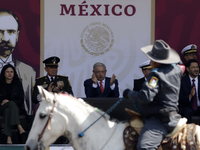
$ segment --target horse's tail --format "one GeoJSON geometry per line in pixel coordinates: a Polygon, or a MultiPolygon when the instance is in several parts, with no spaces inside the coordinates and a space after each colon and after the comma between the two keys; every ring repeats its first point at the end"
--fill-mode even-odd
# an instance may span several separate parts
{"type": "Polygon", "coordinates": [[[196,139],[196,143],[197,149],[199,149],[200,150],[200,126],[198,125],[196,125],[196,134],[195,132],[196,139]]]}

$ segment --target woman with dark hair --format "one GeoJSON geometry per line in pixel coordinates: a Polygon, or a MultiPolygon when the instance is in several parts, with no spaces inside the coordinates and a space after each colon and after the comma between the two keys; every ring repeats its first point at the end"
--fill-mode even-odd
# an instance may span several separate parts
{"type": "Polygon", "coordinates": [[[12,131],[11,133],[12,126],[16,126],[17,125],[20,135],[21,133],[22,139],[23,144],[26,141],[23,141],[25,134],[26,134],[24,129],[23,128],[20,124],[19,116],[20,112],[21,111],[25,108],[23,108],[24,100],[24,93],[23,88],[15,69],[12,65],[8,64],[9,65],[5,65],[2,70],[0,76],[0,114],[4,116],[5,122],[3,133],[3,134],[7,136],[7,142],[8,144],[12,144],[12,140],[11,137],[12,131]]]}

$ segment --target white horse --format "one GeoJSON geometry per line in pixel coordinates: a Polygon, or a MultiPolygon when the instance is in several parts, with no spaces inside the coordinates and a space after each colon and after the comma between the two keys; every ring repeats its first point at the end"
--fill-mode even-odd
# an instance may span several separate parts
{"type": "Polygon", "coordinates": [[[123,135],[123,131],[127,125],[126,123],[117,123],[109,120],[109,116],[106,115],[100,119],[92,126],[85,132],[83,137],[79,137],[78,134],[82,132],[87,128],[98,118],[103,114],[103,112],[87,104],[81,99],[77,99],[69,95],[57,94],[50,93],[45,90],[41,87],[38,87],[41,97],[42,102],[41,102],[36,114],[33,124],[26,143],[26,150],[37,150],[39,145],[39,149],[43,150],[56,140],[56,139],[62,135],[67,137],[71,144],[75,150],[124,150],[123,135]],[[38,135],[40,135],[47,121],[53,106],[53,100],[56,100],[52,118],[48,126],[51,128],[45,127],[44,131],[39,140],[38,139],[38,135]]]}
{"type": "MultiPolygon", "coordinates": [[[[45,90],[41,87],[38,87],[41,97],[42,102],[41,102],[36,114],[32,127],[27,140],[25,150],[43,150],[56,140],[60,135],[66,136],[75,150],[121,150],[125,149],[124,145],[123,136],[124,129],[130,124],[126,123],[119,123],[109,120],[108,114],[100,118],[104,112],[101,111],[87,104],[81,99],[77,99],[69,95],[57,94],[50,93],[45,90]],[[80,133],[84,133],[84,137],[79,137],[80,133]],[[99,117],[100,119],[92,126],[91,126],[99,117]]],[[[172,133],[168,134],[166,137],[172,139],[167,145],[165,139],[163,142],[163,149],[167,149],[171,150],[172,148],[177,149],[182,149],[186,150],[190,149],[199,150],[200,148],[200,126],[196,125],[181,123],[181,119],[177,126],[172,133]]]]}

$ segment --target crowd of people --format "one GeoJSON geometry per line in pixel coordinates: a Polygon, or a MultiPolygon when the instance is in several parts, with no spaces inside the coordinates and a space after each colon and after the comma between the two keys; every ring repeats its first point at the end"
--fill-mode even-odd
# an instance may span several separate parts
{"type": "MultiPolygon", "coordinates": [[[[145,124],[141,132],[141,135],[138,142],[138,149],[143,149],[156,148],[166,134],[172,131],[181,117],[185,117],[188,119],[188,123],[192,123],[192,115],[200,115],[200,97],[199,66],[197,59],[197,46],[193,44],[186,46],[181,52],[184,56],[186,62],[185,66],[186,68],[184,73],[184,67],[180,65],[182,62],[178,53],[171,48],[167,43],[162,40],[156,40],[154,44],[149,46],[143,47],[142,50],[150,59],[141,64],[139,67],[144,75],[144,77],[140,79],[134,79],[133,90],[127,89],[123,91],[123,97],[131,100],[135,102],[144,118],[145,124]],[[147,143],[146,141],[152,141],[147,143]]],[[[12,53],[18,40],[18,38],[21,26],[17,16],[11,12],[6,10],[0,10],[0,61],[2,61],[0,80],[0,115],[4,115],[5,123],[3,133],[6,135],[8,144],[12,144],[11,135],[12,137],[12,127],[16,125],[23,140],[24,138],[25,131],[21,125],[19,119],[19,114],[27,115],[24,105],[25,97],[31,99],[33,103],[39,105],[40,101],[40,95],[37,88],[38,84],[47,90],[47,91],[55,93],[67,93],[73,95],[72,87],[67,76],[62,76],[57,74],[60,60],[56,55],[48,58],[43,61],[45,65],[46,76],[37,78],[33,87],[32,80],[31,81],[32,89],[23,87],[24,80],[18,76],[27,72],[20,72],[21,68],[25,65],[21,62],[13,61],[12,57],[12,53]],[[6,22],[9,20],[9,27],[6,22]]],[[[105,64],[98,62],[93,65],[93,73],[90,79],[86,79],[84,82],[85,94],[87,98],[94,97],[119,97],[119,86],[115,74],[108,78],[106,75],[107,70],[105,64]]],[[[27,71],[31,74],[31,79],[35,77],[35,73],[30,67],[27,71]]]]}

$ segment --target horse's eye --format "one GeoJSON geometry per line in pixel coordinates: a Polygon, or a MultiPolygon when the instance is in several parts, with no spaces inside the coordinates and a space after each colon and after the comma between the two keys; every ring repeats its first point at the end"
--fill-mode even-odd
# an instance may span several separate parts
{"type": "Polygon", "coordinates": [[[46,117],[46,114],[44,113],[40,113],[40,118],[42,119],[46,117]]]}

